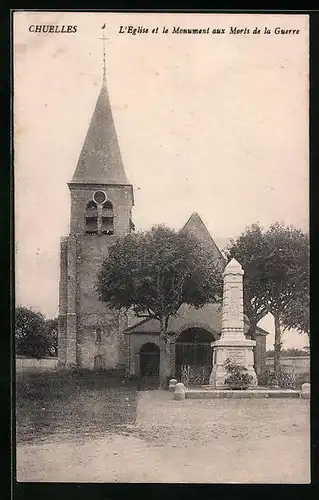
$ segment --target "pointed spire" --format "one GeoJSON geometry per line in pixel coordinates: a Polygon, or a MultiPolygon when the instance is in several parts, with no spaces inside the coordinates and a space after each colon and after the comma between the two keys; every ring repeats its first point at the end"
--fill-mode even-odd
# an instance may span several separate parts
{"type": "Polygon", "coordinates": [[[102,33],[103,52],[103,85],[106,85],[106,51],[105,40],[106,40],[104,31],[106,27],[106,24],[105,24],[101,27],[102,33]]]}
{"type": "Polygon", "coordinates": [[[101,90],[91,120],[72,181],[76,183],[101,184],[127,184],[127,179],[125,173],[120,151],[111,108],[106,84],[105,39],[103,35],[103,81],[101,90]]]}

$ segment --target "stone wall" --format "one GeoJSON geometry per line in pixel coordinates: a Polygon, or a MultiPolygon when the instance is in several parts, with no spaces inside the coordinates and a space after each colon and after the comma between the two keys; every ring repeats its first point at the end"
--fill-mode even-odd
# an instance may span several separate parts
{"type": "Polygon", "coordinates": [[[95,356],[102,356],[102,367],[106,369],[115,369],[119,363],[119,312],[108,309],[99,299],[95,289],[97,282],[97,277],[103,261],[107,256],[109,246],[114,242],[115,236],[102,235],[98,236],[94,235],[83,235],[79,239],[78,271],[79,275],[78,298],[78,362],[81,367],[90,369],[94,369],[94,360],[95,356]],[[100,330],[101,338],[101,342],[96,343],[98,327],[100,330]]]}
{"type": "MultiPolygon", "coordinates": [[[[285,373],[291,373],[294,369],[296,374],[306,373],[310,373],[310,356],[296,356],[294,357],[282,357],[280,362],[282,369],[285,373]]],[[[270,358],[266,358],[266,363],[267,367],[272,369],[274,365],[274,358],[270,358]]]]}
{"type": "Polygon", "coordinates": [[[15,362],[16,360],[16,373],[26,373],[46,371],[51,371],[57,369],[58,359],[54,357],[50,358],[43,358],[39,359],[35,358],[29,358],[17,356],[15,362]]]}
{"type": "Polygon", "coordinates": [[[68,237],[62,237],[60,245],[60,267],[59,290],[59,305],[58,328],[58,351],[59,361],[63,366],[66,362],[66,348],[67,326],[67,251],[68,237]]]}

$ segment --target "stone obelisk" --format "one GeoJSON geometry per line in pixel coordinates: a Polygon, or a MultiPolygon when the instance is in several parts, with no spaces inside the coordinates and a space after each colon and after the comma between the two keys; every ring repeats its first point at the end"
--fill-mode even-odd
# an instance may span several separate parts
{"type": "Polygon", "coordinates": [[[253,377],[250,387],[257,387],[257,379],[254,367],[254,362],[253,349],[257,342],[245,338],[244,329],[243,288],[243,278],[244,272],[240,264],[233,258],[225,268],[224,273],[223,298],[222,309],[222,331],[220,339],[212,343],[213,351],[213,367],[210,378],[210,385],[215,389],[225,389],[225,380],[227,373],[224,363],[228,357],[234,362],[244,365],[248,369],[248,373],[253,377]]]}

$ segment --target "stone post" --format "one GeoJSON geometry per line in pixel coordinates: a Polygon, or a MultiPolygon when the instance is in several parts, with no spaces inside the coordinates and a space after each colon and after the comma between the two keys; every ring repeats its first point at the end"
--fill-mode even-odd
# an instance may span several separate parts
{"type": "Polygon", "coordinates": [[[300,397],[306,399],[310,399],[310,383],[303,383],[301,387],[300,397]]]}
{"type": "Polygon", "coordinates": [[[228,357],[233,361],[246,366],[248,372],[253,378],[250,387],[257,387],[257,379],[254,367],[253,347],[257,344],[254,340],[246,340],[244,332],[243,288],[243,276],[244,272],[240,264],[233,258],[225,268],[224,273],[223,301],[222,306],[222,331],[220,339],[211,344],[214,350],[213,363],[213,367],[210,378],[210,384],[216,389],[221,389],[225,388],[225,380],[227,373],[224,364],[228,357]]]}
{"type": "Polygon", "coordinates": [[[97,204],[97,231],[98,235],[101,235],[102,229],[102,217],[103,205],[98,203],[97,204]]]}

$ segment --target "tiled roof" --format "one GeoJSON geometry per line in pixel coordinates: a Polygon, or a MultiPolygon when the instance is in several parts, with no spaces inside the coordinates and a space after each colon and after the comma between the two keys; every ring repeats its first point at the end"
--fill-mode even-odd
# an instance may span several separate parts
{"type": "MultiPolygon", "coordinates": [[[[179,333],[189,328],[195,328],[195,327],[207,329],[209,331],[217,333],[221,333],[221,305],[216,303],[207,304],[199,309],[183,304],[176,316],[170,317],[168,324],[168,333],[179,333]]],[[[126,329],[125,333],[136,333],[159,334],[160,330],[160,324],[158,320],[154,319],[145,319],[126,329]]],[[[269,333],[257,326],[257,332],[261,335],[266,335],[269,333]]],[[[248,332],[249,322],[247,318],[245,320],[245,332],[248,332]]]]}

